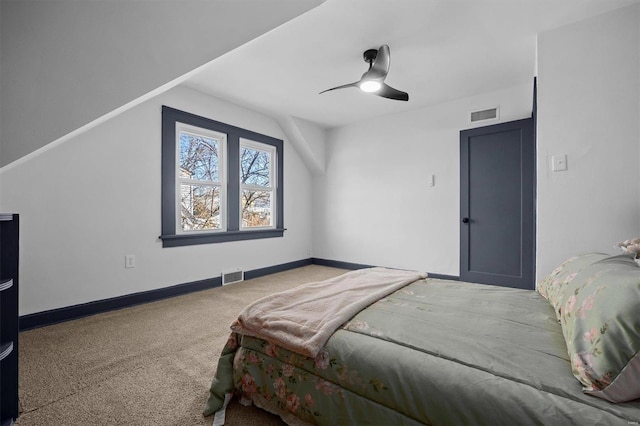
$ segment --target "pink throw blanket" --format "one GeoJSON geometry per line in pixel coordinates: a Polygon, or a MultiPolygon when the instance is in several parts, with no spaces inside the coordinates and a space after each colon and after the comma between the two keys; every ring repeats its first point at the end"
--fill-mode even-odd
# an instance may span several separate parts
{"type": "Polygon", "coordinates": [[[297,353],[310,357],[315,357],[329,338],[340,326],[369,305],[414,281],[425,278],[426,274],[410,271],[382,268],[377,267],[352,271],[328,280],[310,283],[262,298],[245,308],[230,328],[237,333],[258,337],[297,353]]]}

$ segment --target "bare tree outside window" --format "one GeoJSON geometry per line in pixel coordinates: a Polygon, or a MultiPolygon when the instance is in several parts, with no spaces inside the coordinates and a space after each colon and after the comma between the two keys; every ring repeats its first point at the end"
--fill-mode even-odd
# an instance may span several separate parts
{"type": "Polygon", "coordinates": [[[186,172],[191,179],[204,180],[208,180],[218,182],[219,156],[218,152],[219,146],[218,140],[184,132],[180,132],[180,168],[186,172]]]}
{"type": "Polygon", "coordinates": [[[197,230],[210,230],[221,229],[220,210],[221,206],[220,198],[219,159],[219,143],[216,139],[181,131],[179,140],[180,148],[180,170],[181,220],[182,229],[186,231],[197,230]]]}
{"type": "Polygon", "coordinates": [[[273,153],[244,146],[241,148],[240,165],[240,177],[242,192],[242,227],[267,227],[272,226],[272,200],[273,196],[272,179],[273,153]]]}

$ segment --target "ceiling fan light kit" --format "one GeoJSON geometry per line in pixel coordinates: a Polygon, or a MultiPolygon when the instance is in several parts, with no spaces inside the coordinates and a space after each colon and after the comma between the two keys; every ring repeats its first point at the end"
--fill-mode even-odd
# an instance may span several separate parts
{"type": "Polygon", "coordinates": [[[363,92],[372,93],[382,97],[395,100],[408,101],[409,97],[408,93],[395,89],[383,82],[388,73],[390,64],[390,50],[388,45],[383,45],[378,49],[368,49],[363,54],[363,58],[369,65],[369,69],[364,73],[359,81],[344,85],[339,86],[320,92],[320,94],[333,90],[351,87],[359,87],[363,92]]]}
{"type": "Polygon", "coordinates": [[[359,83],[359,87],[362,91],[370,93],[375,92],[381,89],[382,85],[381,83],[375,80],[366,80],[359,83]]]}

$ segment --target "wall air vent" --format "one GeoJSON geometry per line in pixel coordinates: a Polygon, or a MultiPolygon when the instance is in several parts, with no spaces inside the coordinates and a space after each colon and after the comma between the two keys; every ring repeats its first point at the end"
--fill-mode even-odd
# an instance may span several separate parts
{"type": "Polygon", "coordinates": [[[481,121],[490,120],[495,120],[499,119],[499,107],[491,108],[479,111],[475,111],[470,113],[470,122],[473,123],[481,121]]]}
{"type": "Polygon", "coordinates": [[[240,282],[244,280],[244,272],[242,271],[233,271],[235,272],[222,273],[222,286],[235,283],[240,282]]]}

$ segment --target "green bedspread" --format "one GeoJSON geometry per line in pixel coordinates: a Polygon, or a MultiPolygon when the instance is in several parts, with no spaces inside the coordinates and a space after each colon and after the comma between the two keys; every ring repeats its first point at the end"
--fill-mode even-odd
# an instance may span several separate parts
{"type": "Polygon", "coordinates": [[[423,279],[415,282],[366,308],[335,333],[315,360],[296,354],[259,339],[233,334],[224,349],[205,409],[205,416],[220,409],[225,394],[234,391],[258,405],[279,415],[290,424],[303,423],[332,425],[409,425],[422,424],[445,425],[503,425],[528,424],[561,425],[627,425],[640,423],[640,401],[614,404],[583,394],[579,383],[572,374],[561,329],[548,302],[532,291],[434,279],[423,279]]]}

